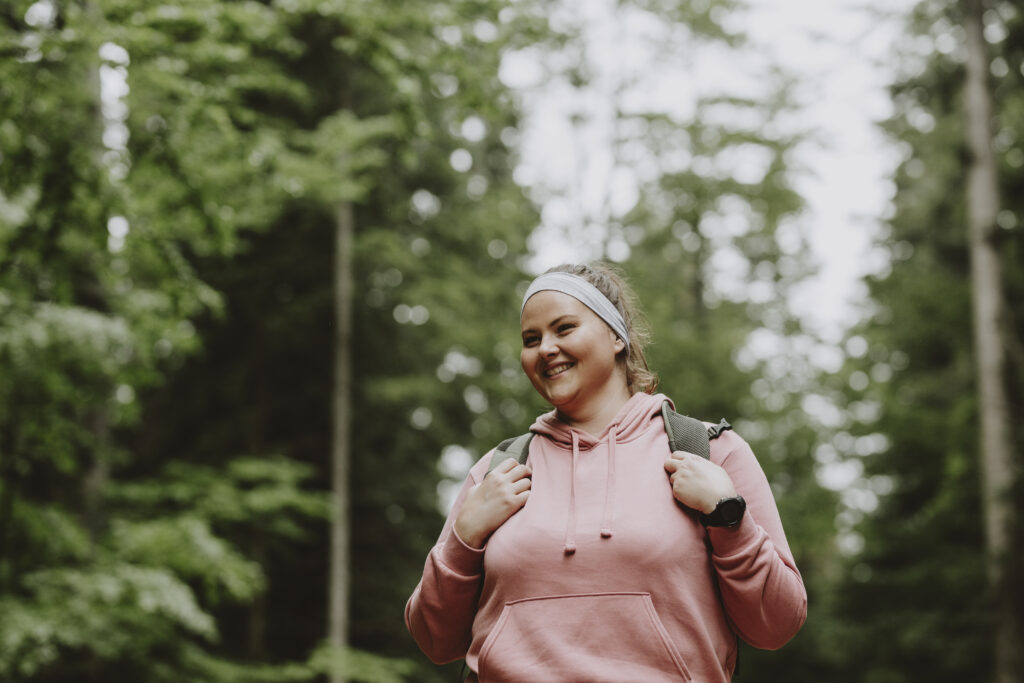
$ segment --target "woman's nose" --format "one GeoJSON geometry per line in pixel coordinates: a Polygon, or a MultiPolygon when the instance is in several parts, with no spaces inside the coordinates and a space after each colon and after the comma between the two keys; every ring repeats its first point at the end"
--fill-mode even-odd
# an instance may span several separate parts
{"type": "Polygon", "coordinates": [[[539,346],[539,350],[542,355],[553,355],[558,353],[558,347],[553,338],[548,336],[543,336],[539,346]]]}

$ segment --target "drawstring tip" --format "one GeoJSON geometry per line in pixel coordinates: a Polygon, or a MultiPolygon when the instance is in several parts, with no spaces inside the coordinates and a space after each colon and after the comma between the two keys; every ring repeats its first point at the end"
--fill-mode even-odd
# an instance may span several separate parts
{"type": "Polygon", "coordinates": [[[574,543],[566,543],[564,550],[565,555],[571,555],[575,553],[576,547],[574,543]]]}
{"type": "Polygon", "coordinates": [[[608,538],[612,537],[612,530],[609,528],[602,528],[600,533],[602,538],[608,538]]]}

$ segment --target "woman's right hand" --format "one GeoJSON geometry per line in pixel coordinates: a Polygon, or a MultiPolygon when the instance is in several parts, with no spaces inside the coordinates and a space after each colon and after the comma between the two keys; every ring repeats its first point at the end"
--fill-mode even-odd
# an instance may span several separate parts
{"type": "Polygon", "coordinates": [[[513,458],[509,457],[488,473],[482,481],[471,488],[454,523],[455,532],[468,545],[474,548],[482,548],[488,537],[511,516],[525,505],[529,494],[532,471],[528,465],[521,465],[513,458]]]}

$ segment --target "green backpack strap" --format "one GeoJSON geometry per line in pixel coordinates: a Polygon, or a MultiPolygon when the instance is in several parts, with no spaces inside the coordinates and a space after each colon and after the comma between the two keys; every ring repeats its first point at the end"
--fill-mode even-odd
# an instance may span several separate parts
{"type": "Polygon", "coordinates": [[[525,464],[529,454],[529,445],[535,435],[531,432],[524,434],[506,440],[502,442],[496,447],[489,464],[488,469],[488,473],[509,457],[513,457],[519,464],[525,464]]]}
{"type": "Polygon", "coordinates": [[[723,419],[719,424],[709,427],[699,420],[675,412],[668,401],[664,401],[662,407],[662,415],[672,451],[684,451],[696,454],[710,460],[710,440],[717,438],[724,431],[731,428],[728,422],[723,419]]]}
{"type": "MultiPolygon", "coordinates": [[[[733,427],[723,418],[717,425],[707,426],[702,422],[696,419],[676,413],[671,407],[669,401],[664,401],[662,407],[662,415],[666,431],[672,451],[684,451],[694,453],[710,460],[710,441],[719,437],[721,433],[733,427]]],[[[737,647],[737,653],[734,668],[733,675],[738,676],[740,671],[739,658],[740,639],[736,635],[737,647]]]]}

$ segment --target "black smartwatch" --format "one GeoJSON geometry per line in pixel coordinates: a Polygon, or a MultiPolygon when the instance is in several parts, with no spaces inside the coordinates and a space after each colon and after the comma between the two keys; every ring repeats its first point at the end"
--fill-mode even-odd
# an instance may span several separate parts
{"type": "Polygon", "coordinates": [[[739,524],[744,514],[746,507],[746,501],[740,496],[730,497],[719,500],[714,511],[709,514],[701,514],[700,521],[705,527],[733,527],[739,524]]]}

